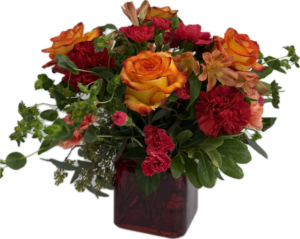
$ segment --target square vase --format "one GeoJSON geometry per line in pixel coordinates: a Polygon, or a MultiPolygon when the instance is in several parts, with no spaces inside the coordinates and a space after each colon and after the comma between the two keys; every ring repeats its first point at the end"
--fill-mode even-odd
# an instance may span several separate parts
{"type": "Polygon", "coordinates": [[[169,168],[167,171],[167,175],[166,179],[161,178],[160,186],[157,190],[148,196],[139,188],[135,182],[135,168],[139,159],[128,159],[120,158],[115,164],[118,173],[115,175],[114,208],[114,222],[118,227],[122,228],[146,233],[171,238],[177,238],[183,236],[187,231],[197,211],[198,203],[198,190],[189,181],[185,173],[178,178],[174,179],[169,168]]]}

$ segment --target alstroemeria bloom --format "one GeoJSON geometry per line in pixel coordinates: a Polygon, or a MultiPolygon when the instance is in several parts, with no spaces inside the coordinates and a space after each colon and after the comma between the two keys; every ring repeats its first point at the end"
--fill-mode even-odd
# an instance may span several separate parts
{"type": "Polygon", "coordinates": [[[174,62],[178,70],[183,73],[187,73],[189,76],[193,71],[197,76],[200,72],[200,67],[199,62],[195,60],[195,59],[192,52],[186,52],[182,54],[174,57],[173,58],[174,62]]]}
{"type": "Polygon", "coordinates": [[[42,52],[46,53],[50,53],[49,56],[52,60],[43,66],[43,68],[45,68],[55,64],[54,60],[56,55],[58,54],[67,55],[71,52],[75,44],[81,42],[86,41],[90,41],[94,40],[95,37],[99,37],[102,33],[100,27],[95,29],[92,31],[85,34],[83,34],[84,30],[84,26],[83,23],[79,23],[72,29],[70,29],[66,31],[60,32],[62,33],[58,36],[50,39],[53,43],[52,47],[42,50],[42,52]]]}
{"type": "Polygon", "coordinates": [[[137,11],[133,3],[134,2],[126,2],[124,5],[124,7],[121,7],[121,8],[124,13],[130,20],[133,24],[133,25],[138,26],[139,26],[139,21],[137,16],[137,14],[138,16],[137,11]]]}
{"type": "Polygon", "coordinates": [[[238,73],[227,67],[233,63],[234,57],[232,56],[224,56],[225,51],[221,53],[219,50],[216,50],[211,53],[207,52],[203,53],[203,58],[206,64],[206,66],[202,63],[203,70],[202,74],[199,76],[199,80],[202,81],[208,79],[207,90],[207,92],[211,90],[216,84],[216,80],[218,80],[223,84],[229,86],[234,86],[236,83],[237,78],[238,80],[238,73]]]}
{"type": "Polygon", "coordinates": [[[239,71],[237,72],[239,76],[239,77],[237,81],[235,86],[237,87],[241,87],[243,90],[247,92],[250,88],[251,89],[259,82],[258,75],[253,72],[248,71],[242,72],[244,71],[239,71]]]}
{"type": "Polygon", "coordinates": [[[249,36],[245,34],[239,34],[235,29],[229,28],[225,34],[224,39],[218,36],[214,36],[214,41],[216,46],[218,50],[222,51],[226,50],[226,55],[230,55],[234,56],[234,61],[232,64],[236,69],[242,71],[246,71],[252,68],[257,71],[261,71],[265,70],[265,67],[256,62],[258,59],[258,53],[260,49],[258,44],[254,41],[250,40],[249,36]]]}
{"type": "Polygon", "coordinates": [[[187,80],[187,75],[178,71],[173,61],[171,53],[165,52],[142,51],[137,56],[133,56],[124,61],[123,66],[124,66],[120,74],[122,82],[128,86],[126,91],[125,100],[124,101],[128,108],[139,113],[143,116],[147,115],[165,102],[168,96],[175,90],[182,88],[185,84],[187,80]]]}

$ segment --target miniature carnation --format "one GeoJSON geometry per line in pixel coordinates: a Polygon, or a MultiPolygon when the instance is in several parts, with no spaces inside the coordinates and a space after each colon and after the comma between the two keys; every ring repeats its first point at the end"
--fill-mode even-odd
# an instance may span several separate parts
{"type": "Polygon", "coordinates": [[[113,115],[113,120],[114,124],[119,125],[117,126],[121,126],[125,125],[127,118],[127,117],[126,113],[125,113],[121,111],[116,111],[113,115]]]}
{"type": "Polygon", "coordinates": [[[143,163],[141,164],[142,168],[142,172],[147,176],[151,176],[157,172],[158,173],[165,171],[169,168],[171,163],[171,159],[166,155],[152,155],[148,157],[147,157],[143,163]]]}

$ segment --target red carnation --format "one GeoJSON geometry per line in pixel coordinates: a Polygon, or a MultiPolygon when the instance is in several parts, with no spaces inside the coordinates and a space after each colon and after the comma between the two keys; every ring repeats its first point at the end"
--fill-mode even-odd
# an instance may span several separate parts
{"type": "MultiPolygon", "coordinates": [[[[203,45],[207,44],[212,43],[213,40],[209,37],[211,36],[209,32],[201,32],[201,26],[197,24],[198,25],[189,25],[185,26],[184,24],[180,24],[178,28],[175,32],[170,46],[171,48],[178,47],[179,45],[179,41],[191,41],[195,43],[195,45],[203,45]]],[[[173,31],[171,28],[170,31],[165,33],[164,44],[167,44],[170,40],[173,31]]]]}
{"type": "Polygon", "coordinates": [[[166,134],[166,130],[162,129],[160,129],[151,125],[148,125],[144,127],[145,137],[145,142],[147,146],[147,147],[146,151],[148,155],[153,155],[157,154],[164,155],[168,153],[166,152],[173,150],[175,145],[171,137],[166,134]]]}
{"type": "Polygon", "coordinates": [[[212,90],[207,93],[203,91],[200,92],[200,101],[196,102],[196,115],[200,129],[207,135],[215,137],[222,134],[235,134],[241,132],[243,126],[247,125],[251,116],[251,112],[250,107],[248,103],[244,102],[244,97],[242,93],[233,87],[218,85],[220,86],[215,86],[212,90]]]}
{"type": "Polygon", "coordinates": [[[143,163],[141,164],[143,173],[147,176],[151,176],[156,173],[155,172],[159,173],[165,171],[170,167],[171,159],[166,155],[152,155],[148,157],[147,157],[143,163]]]}
{"type": "Polygon", "coordinates": [[[148,26],[144,25],[141,27],[135,26],[131,27],[128,31],[127,36],[136,42],[139,42],[146,41],[150,40],[154,38],[154,27],[152,26],[148,26]]]}
{"type": "Polygon", "coordinates": [[[182,88],[175,91],[177,92],[175,92],[178,97],[180,97],[180,98],[185,100],[190,99],[190,84],[186,84],[185,87],[186,88],[182,88]]]}
{"type": "MultiPolygon", "coordinates": [[[[94,45],[90,42],[84,42],[76,43],[70,55],[69,59],[75,63],[78,69],[89,70],[92,68],[100,66],[105,67],[115,68],[117,67],[113,58],[109,58],[107,49],[105,48],[103,52],[94,53],[94,45]]],[[[64,75],[63,80],[70,83],[76,91],[80,92],[80,91],[77,85],[79,82],[86,85],[99,79],[99,77],[91,74],[87,72],[81,72],[77,75],[72,74],[70,78],[70,72],[64,69],[64,75]]]]}
{"type": "Polygon", "coordinates": [[[158,30],[161,29],[165,31],[170,29],[171,27],[171,21],[167,19],[154,17],[151,17],[151,21],[153,26],[158,30]]]}
{"type": "Polygon", "coordinates": [[[116,111],[113,115],[113,120],[114,124],[119,125],[117,126],[121,126],[125,125],[127,118],[127,117],[126,113],[125,113],[121,111],[116,111]]]}
{"type": "Polygon", "coordinates": [[[128,27],[122,27],[118,30],[122,32],[127,36],[130,28],[132,27],[130,26],[126,26],[128,27]]]}

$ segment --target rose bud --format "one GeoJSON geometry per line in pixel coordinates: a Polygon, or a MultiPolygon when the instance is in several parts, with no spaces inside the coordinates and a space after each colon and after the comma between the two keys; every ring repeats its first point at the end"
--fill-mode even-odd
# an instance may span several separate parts
{"type": "Polygon", "coordinates": [[[268,93],[268,89],[265,85],[260,82],[258,82],[255,86],[255,88],[258,92],[260,95],[266,95],[268,93]]]}
{"type": "Polygon", "coordinates": [[[121,111],[116,111],[113,115],[113,121],[115,125],[122,126],[128,126],[132,125],[132,120],[131,118],[127,116],[127,114],[121,111]]]}

